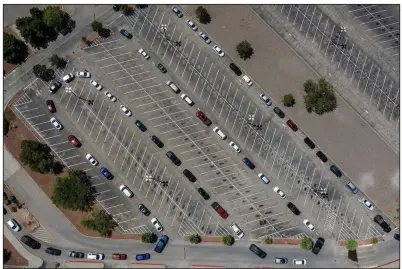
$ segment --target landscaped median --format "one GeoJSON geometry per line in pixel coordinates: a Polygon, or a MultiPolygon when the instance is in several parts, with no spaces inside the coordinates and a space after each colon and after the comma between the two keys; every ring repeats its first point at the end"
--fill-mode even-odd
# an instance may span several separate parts
{"type": "MultiPolygon", "coordinates": [[[[377,236],[379,237],[374,237],[370,239],[362,240],[355,240],[358,246],[361,246],[372,245],[385,240],[384,239],[382,236],[377,236]]],[[[337,242],[339,246],[343,246],[342,247],[346,245],[347,240],[341,240],[337,242]]]]}
{"type": "MultiPolygon", "coordinates": [[[[300,239],[282,238],[273,238],[271,244],[288,245],[300,245],[300,239]]],[[[201,238],[201,242],[199,243],[221,243],[221,237],[219,236],[200,236],[201,238]]],[[[184,240],[189,242],[189,236],[185,236],[184,239],[184,240]]]]}

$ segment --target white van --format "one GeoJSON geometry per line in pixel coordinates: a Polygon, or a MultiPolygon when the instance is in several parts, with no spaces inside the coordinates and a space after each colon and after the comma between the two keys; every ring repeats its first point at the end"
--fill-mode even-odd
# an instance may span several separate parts
{"type": "Polygon", "coordinates": [[[126,186],[125,185],[121,185],[120,187],[120,191],[124,193],[126,196],[130,198],[134,196],[133,192],[126,186]]]}
{"type": "Polygon", "coordinates": [[[225,140],[227,137],[218,127],[217,125],[213,130],[216,134],[217,133],[222,140],[225,140]]]}
{"type": "Polygon", "coordinates": [[[249,77],[245,75],[245,76],[242,77],[242,79],[246,82],[248,86],[252,86],[253,84],[253,83],[249,77]]]}
{"type": "Polygon", "coordinates": [[[168,86],[176,93],[179,93],[180,91],[180,90],[173,82],[169,81],[167,81],[166,84],[168,86]]]}

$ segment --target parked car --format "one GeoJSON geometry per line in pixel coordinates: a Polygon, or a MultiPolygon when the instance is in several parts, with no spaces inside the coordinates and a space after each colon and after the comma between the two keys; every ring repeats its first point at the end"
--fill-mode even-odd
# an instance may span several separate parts
{"type": "Polygon", "coordinates": [[[219,128],[217,125],[216,127],[214,127],[213,131],[218,134],[219,137],[223,140],[225,140],[227,137],[219,128]]]}
{"type": "Polygon", "coordinates": [[[301,213],[299,209],[291,202],[289,202],[288,204],[287,202],[287,207],[296,215],[300,215],[301,213]]]}
{"type": "Polygon", "coordinates": [[[149,209],[144,205],[143,204],[139,204],[138,207],[141,213],[142,212],[145,216],[149,216],[151,213],[149,209]]]}
{"type": "Polygon", "coordinates": [[[166,154],[166,155],[176,166],[180,166],[181,165],[181,161],[172,151],[168,151],[166,154]]]}
{"type": "Polygon", "coordinates": [[[217,54],[221,57],[222,57],[226,54],[216,45],[214,45],[213,48],[217,54]]]}
{"type": "Polygon", "coordinates": [[[233,63],[232,62],[229,66],[232,71],[238,76],[242,75],[242,73],[239,67],[233,63]]]}
{"type": "Polygon", "coordinates": [[[393,237],[395,240],[400,241],[400,234],[396,233],[395,233],[393,237]]]}
{"type": "Polygon", "coordinates": [[[197,31],[198,28],[195,24],[195,23],[188,19],[186,22],[186,23],[193,31],[197,31]]]}
{"type": "Polygon", "coordinates": [[[194,183],[197,179],[196,178],[191,171],[190,171],[186,169],[185,170],[184,168],[183,173],[189,180],[189,181],[194,183]]]}
{"type": "Polygon", "coordinates": [[[85,257],[85,254],[81,252],[70,251],[69,253],[69,257],[82,259],[83,258],[85,257]]]}
{"type": "Polygon", "coordinates": [[[56,112],[56,108],[54,102],[51,100],[47,100],[46,103],[48,109],[50,113],[54,113],[56,112]]]}
{"type": "Polygon", "coordinates": [[[166,246],[169,240],[169,237],[166,235],[162,235],[160,238],[160,239],[156,245],[154,249],[155,252],[160,253],[161,253],[166,246]]]}
{"type": "Polygon", "coordinates": [[[320,151],[319,150],[316,154],[319,159],[324,163],[326,163],[328,159],[325,154],[324,154],[320,151]]]}
{"type": "Polygon", "coordinates": [[[297,125],[291,120],[289,119],[286,123],[295,133],[298,129],[297,125]]]}
{"type": "Polygon", "coordinates": [[[121,29],[120,32],[121,34],[129,39],[131,39],[133,37],[131,33],[130,33],[124,29],[121,29]]]}
{"type": "Polygon", "coordinates": [[[270,181],[263,173],[259,173],[258,176],[263,182],[263,183],[268,184],[270,181]]]}
{"type": "Polygon", "coordinates": [[[59,121],[54,117],[53,116],[50,120],[50,121],[55,128],[59,130],[62,130],[63,128],[63,127],[59,121]]]}
{"type": "Polygon", "coordinates": [[[214,201],[211,205],[214,210],[224,219],[226,219],[228,217],[228,213],[221,207],[219,203],[215,202],[214,201]]]}
{"type": "Polygon", "coordinates": [[[134,194],[127,186],[123,184],[123,186],[122,184],[119,188],[122,193],[126,196],[130,198],[134,196],[134,194]]]}
{"type": "Polygon", "coordinates": [[[88,153],[86,156],[86,159],[94,166],[98,165],[99,163],[92,155],[88,153]]]}
{"type": "Polygon", "coordinates": [[[5,207],[3,207],[3,215],[6,215],[7,213],[7,211],[5,207]]]}
{"type": "Polygon", "coordinates": [[[23,235],[25,236],[22,236],[20,241],[26,245],[33,249],[39,249],[41,248],[41,244],[31,237],[27,235],[23,235]]]}
{"type": "Polygon", "coordinates": [[[167,72],[166,68],[159,62],[155,61],[153,62],[154,66],[156,66],[162,73],[166,73],[167,72]]]}
{"type": "Polygon", "coordinates": [[[364,204],[362,205],[365,205],[369,210],[373,210],[374,208],[374,206],[370,203],[371,202],[366,199],[364,199],[360,201],[364,204]]]}
{"type": "Polygon", "coordinates": [[[315,231],[315,227],[310,223],[308,219],[305,219],[303,222],[306,226],[308,228],[312,231],[315,231]]]}
{"type": "Polygon", "coordinates": [[[267,255],[267,253],[260,248],[254,244],[251,244],[249,248],[251,252],[252,251],[255,254],[262,259],[264,259],[267,255]]]}
{"type": "Polygon", "coordinates": [[[107,168],[103,167],[102,168],[101,166],[100,171],[104,176],[105,177],[109,180],[112,180],[114,177],[107,168]]]}
{"type": "Polygon", "coordinates": [[[139,261],[145,260],[149,260],[151,256],[150,255],[149,253],[146,253],[142,254],[137,254],[136,256],[136,260],[139,261]]]}
{"type": "Polygon", "coordinates": [[[167,81],[166,84],[168,86],[176,93],[179,93],[180,91],[180,90],[173,82],[169,81],[167,81]]]}
{"type": "Polygon", "coordinates": [[[121,254],[115,253],[113,254],[112,255],[112,259],[115,260],[125,260],[127,259],[127,255],[125,254],[121,254]]]}
{"type": "Polygon", "coordinates": [[[246,75],[245,74],[242,78],[247,84],[248,86],[252,86],[253,84],[253,83],[250,78],[246,75]]]}
{"type": "Polygon", "coordinates": [[[197,189],[198,193],[206,200],[209,200],[210,199],[210,195],[202,188],[201,187],[197,189]]]}
{"type": "Polygon", "coordinates": [[[232,140],[229,144],[229,146],[233,148],[235,152],[240,153],[241,151],[241,150],[232,140]]]}
{"type": "Polygon", "coordinates": [[[75,147],[81,147],[82,144],[81,143],[74,135],[70,135],[69,134],[68,139],[75,147]]]}
{"type": "Polygon", "coordinates": [[[90,84],[94,86],[97,90],[101,91],[103,88],[103,86],[99,84],[99,83],[94,80],[90,80],[90,84]]]}
{"type": "Polygon", "coordinates": [[[105,256],[103,253],[88,253],[87,255],[87,259],[94,260],[103,260],[105,256]]]}
{"type": "Polygon", "coordinates": [[[284,118],[285,116],[285,115],[279,107],[274,107],[273,112],[274,110],[274,113],[278,115],[280,118],[284,118]]]}
{"type": "Polygon", "coordinates": [[[340,170],[335,165],[331,165],[333,166],[330,166],[330,170],[339,178],[343,175],[342,174],[340,170]]]}
{"type": "Polygon", "coordinates": [[[126,116],[130,117],[132,114],[132,113],[126,106],[122,105],[120,105],[120,108],[126,116]]]}
{"type": "Polygon", "coordinates": [[[282,199],[286,198],[286,194],[284,192],[279,189],[280,188],[275,186],[273,189],[273,191],[277,193],[282,199]]]}
{"type": "Polygon", "coordinates": [[[162,232],[163,230],[163,228],[161,224],[157,218],[153,218],[152,217],[151,222],[154,226],[158,232],[162,232]]]}
{"type": "Polygon", "coordinates": [[[164,144],[163,143],[159,138],[154,135],[150,137],[152,138],[151,139],[159,148],[163,148],[164,144]]]}
{"type": "MultiPolygon", "coordinates": [[[[63,76],[62,80],[66,83],[68,83],[72,81],[75,77],[72,73],[70,73],[68,74],[64,76],[63,76]]],[[[61,84],[60,85],[58,88],[60,88],[61,84]]]]}
{"type": "Polygon", "coordinates": [[[87,71],[78,71],[76,74],[77,77],[82,78],[89,78],[91,77],[91,73],[87,71]]]}
{"type": "Polygon", "coordinates": [[[181,9],[176,8],[178,7],[173,7],[172,10],[179,18],[183,17],[183,13],[179,10],[181,9]]]}
{"type": "Polygon", "coordinates": [[[388,223],[384,221],[383,217],[380,215],[376,215],[374,218],[374,222],[380,225],[382,228],[384,232],[389,233],[391,230],[391,228],[388,223]]]}
{"type": "Polygon", "coordinates": [[[306,265],[306,259],[293,259],[293,265],[306,265]]]}
{"type": "Polygon", "coordinates": [[[196,112],[197,119],[198,117],[206,126],[210,126],[212,123],[212,121],[207,117],[206,116],[202,111],[198,110],[196,112]]]}
{"type": "Polygon", "coordinates": [[[138,128],[143,132],[145,132],[147,129],[145,125],[143,125],[141,121],[137,120],[136,119],[135,123],[138,128]]]}
{"type": "Polygon", "coordinates": [[[148,60],[150,57],[142,48],[140,49],[138,50],[140,51],[138,51],[144,58],[148,60]]]}
{"type": "Polygon", "coordinates": [[[48,254],[58,256],[62,255],[61,254],[61,250],[50,247],[49,247],[47,248],[46,248],[45,252],[48,254]]]}
{"type": "Polygon", "coordinates": [[[312,249],[312,253],[313,253],[317,255],[318,255],[318,254],[323,246],[325,241],[324,238],[320,237],[319,237],[315,243],[312,249]]]}
{"type": "MultiPolygon", "coordinates": [[[[58,81],[54,83],[49,87],[49,91],[53,94],[57,92],[57,90],[63,85],[58,81]]],[[[71,79],[70,76],[68,79],[67,77],[66,80],[64,80],[64,78],[67,76],[63,77],[63,80],[66,82],[66,83],[71,81],[74,77],[73,75],[71,79]],[[68,80],[70,81],[66,81],[67,80],[68,80]]],[[[73,74],[68,74],[71,75],[73,74]]]]}
{"type": "Polygon", "coordinates": [[[243,158],[242,160],[250,169],[254,169],[255,167],[255,165],[247,158],[243,158]]]}
{"type": "Polygon", "coordinates": [[[359,191],[358,190],[356,186],[351,182],[347,183],[346,185],[348,188],[349,189],[355,194],[359,191]]]}
{"type": "Polygon", "coordinates": [[[233,222],[230,226],[235,233],[236,233],[237,237],[241,239],[243,236],[244,238],[244,233],[239,227],[236,223],[233,222]]]}
{"type": "Polygon", "coordinates": [[[286,264],[288,263],[288,259],[284,257],[275,257],[274,261],[276,265],[277,264],[286,264]]]}
{"type": "Polygon", "coordinates": [[[117,100],[115,96],[110,93],[109,91],[105,91],[104,93],[112,102],[116,102],[116,100],[117,100]]]}
{"type": "Polygon", "coordinates": [[[194,104],[194,103],[186,94],[182,94],[181,97],[189,106],[193,106],[194,104]]]}
{"type": "Polygon", "coordinates": [[[205,43],[210,44],[211,42],[207,35],[205,33],[201,32],[199,34],[201,37],[205,42],[205,43]]]}
{"type": "Polygon", "coordinates": [[[21,226],[19,225],[15,219],[9,219],[11,220],[7,221],[7,224],[13,231],[18,232],[21,230],[21,226]]]}
{"type": "Polygon", "coordinates": [[[304,140],[305,143],[312,149],[316,148],[315,147],[315,144],[313,142],[309,137],[305,137],[304,140]]]}
{"type": "Polygon", "coordinates": [[[263,92],[262,94],[261,92],[260,97],[264,102],[265,104],[269,106],[272,105],[272,100],[266,96],[263,92]]]}

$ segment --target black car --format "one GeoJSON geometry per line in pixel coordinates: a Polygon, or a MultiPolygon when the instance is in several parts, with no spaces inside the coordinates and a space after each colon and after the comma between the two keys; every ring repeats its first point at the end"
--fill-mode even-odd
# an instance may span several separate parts
{"type": "Polygon", "coordinates": [[[254,169],[255,167],[255,165],[247,158],[243,158],[242,160],[250,169],[254,169]]]}
{"type": "Polygon", "coordinates": [[[318,255],[318,254],[323,246],[325,241],[322,237],[319,237],[315,243],[312,249],[312,252],[317,255],[318,255]]]}
{"type": "Polygon", "coordinates": [[[60,256],[61,254],[61,250],[50,247],[48,247],[45,251],[46,253],[51,255],[60,256]]]}
{"type": "Polygon", "coordinates": [[[49,91],[53,94],[57,92],[57,90],[63,85],[59,82],[56,82],[49,87],[49,91]]]}
{"type": "Polygon", "coordinates": [[[130,33],[124,29],[121,29],[120,32],[121,34],[129,39],[133,39],[131,38],[133,37],[131,33],[130,33]]]}
{"type": "Polygon", "coordinates": [[[233,63],[232,62],[229,66],[232,71],[238,76],[242,75],[242,73],[239,67],[238,67],[233,63]]]}
{"type": "Polygon", "coordinates": [[[210,199],[210,195],[202,188],[198,188],[198,190],[197,190],[200,195],[206,200],[209,200],[210,199]]]}
{"type": "Polygon", "coordinates": [[[76,258],[80,258],[80,259],[85,257],[85,254],[81,252],[70,251],[69,254],[70,257],[76,258]]]}
{"type": "Polygon", "coordinates": [[[395,240],[400,241],[400,235],[396,233],[395,233],[393,237],[394,237],[395,240]]]}
{"type": "Polygon", "coordinates": [[[277,114],[280,118],[284,118],[285,116],[285,115],[280,108],[276,107],[275,106],[273,110],[275,114],[277,114]]]}
{"type": "Polygon", "coordinates": [[[311,139],[307,137],[305,137],[304,142],[312,149],[316,148],[315,147],[315,145],[311,139]]]}
{"type": "Polygon", "coordinates": [[[197,179],[196,178],[192,173],[192,172],[186,169],[184,169],[183,173],[189,180],[189,181],[194,183],[197,179]]]}
{"type": "Polygon", "coordinates": [[[146,216],[149,216],[151,213],[143,204],[139,204],[138,207],[141,212],[146,216]]]}
{"type": "Polygon", "coordinates": [[[7,210],[3,207],[3,215],[6,215],[7,214],[7,210]]]}
{"type": "Polygon", "coordinates": [[[143,132],[145,132],[147,129],[145,125],[140,121],[138,120],[137,119],[135,123],[138,128],[143,132]]]}
{"type": "Polygon", "coordinates": [[[153,135],[152,137],[151,135],[151,139],[159,148],[163,148],[164,146],[163,142],[157,138],[157,137],[153,135]]]}
{"type": "Polygon", "coordinates": [[[339,178],[343,175],[342,174],[340,170],[335,165],[331,165],[333,166],[330,166],[330,170],[339,178]]]}
{"type": "Polygon", "coordinates": [[[325,154],[324,154],[320,151],[319,150],[316,154],[319,159],[324,163],[327,162],[328,159],[325,154]]]}
{"type": "Polygon", "coordinates": [[[288,263],[288,259],[284,257],[283,258],[281,257],[275,257],[275,264],[284,264],[288,263]]]}
{"type": "Polygon", "coordinates": [[[120,10],[120,6],[118,5],[113,5],[113,10],[117,11],[116,12],[120,10]]]}
{"type": "Polygon", "coordinates": [[[54,113],[56,112],[56,108],[54,102],[51,100],[47,100],[46,103],[48,109],[50,113],[54,113]]]}
{"type": "Polygon", "coordinates": [[[249,248],[250,250],[251,251],[261,258],[264,259],[267,255],[267,253],[254,244],[251,244],[249,248]]]}
{"type": "Polygon", "coordinates": [[[288,208],[296,215],[300,215],[301,213],[299,210],[293,203],[289,202],[287,205],[288,208]]]}
{"type": "Polygon", "coordinates": [[[384,221],[383,217],[380,215],[376,215],[374,218],[374,222],[378,224],[382,227],[384,232],[389,233],[391,230],[391,228],[388,223],[384,221]]]}
{"type": "Polygon", "coordinates": [[[166,154],[166,155],[176,166],[180,166],[181,165],[181,161],[172,151],[168,151],[166,154]]]}
{"type": "Polygon", "coordinates": [[[21,242],[22,242],[28,246],[33,249],[39,249],[41,248],[41,244],[35,240],[31,237],[27,235],[25,235],[21,237],[21,242]]]}

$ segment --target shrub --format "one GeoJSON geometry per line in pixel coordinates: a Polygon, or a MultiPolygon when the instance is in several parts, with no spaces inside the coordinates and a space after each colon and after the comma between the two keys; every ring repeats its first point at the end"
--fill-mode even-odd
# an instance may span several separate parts
{"type": "Polygon", "coordinates": [[[11,204],[11,201],[7,199],[4,199],[5,206],[6,204],[7,206],[11,204]]]}
{"type": "Polygon", "coordinates": [[[311,238],[307,237],[303,237],[300,242],[301,249],[302,248],[306,250],[311,250],[313,246],[313,243],[311,238]]]}
{"type": "Polygon", "coordinates": [[[156,241],[157,237],[154,233],[148,232],[147,233],[143,233],[141,236],[141,239],[143,243],[154,243],[156,241]]]}
{"type": "Polygon", "coordinates": [[[4,117],[3,124],[3,135],[6,136],[7,136],[8,132],[9,132],[10,122],[6,119],[4,117]]]}
{"type": "Polygon", "coordinates": [[[200,23],[205,24],[210,23],[211,21],[211,17],[210,15],[204,7],[200,6],[198,6],[195,12],[196,14],[196,16],[200,23]]]}
{"type": "Polygon", "coordinates": [[[311,80],[306,81],[303,85],[305,92],[304,98],[305,106],[308,112],[314,112],[319,115],[333,111],[337,106],[337,102],[333,86],[324,79],[319,79],[317,84],[311,80]]]}
{"type": "Polygon", "coordinates": [[[230,246],[233,245],[235,240],[234,239],[231,235],[225,235],[220,238],[222,239],[220,239],[222,244],[230,246]]]}
{"type": "Polygon", "coordinates": [[[374,244],[378,243],[379,240],[375,237],[374,236],[371,240],[371,243],[374,244]]]}
{"type": "Polygon", "coordinates": [[[355,240],[351,239],[347,239],[343,242],[345,243],[345,248],[352,251],[357,249],[358,245],[358,244],[355,240]]]}
{"type": "Polygon", "coordinates": [[[100,210],[96,208],[91,213],[88,219],[86,220],[81,221],[82,225],[87,228],[93,230],[98,231],[102,237],[110,237],[114,228],[119,225],[114,221],[114,220],[112,216],[106,213],[102,210],[100,210]]]}
{"type": "Polygon", "coordinates": [[[14,206],[12,207],[11,208],[12,213],[13,212],[17,212],[17,208],[14,206]]]}
{"type": "Polygon", "coordinates": [[[14,202],[17,201],[16,197],[14,196],[10,196],[8,199],[12,202],[16,203],[14,202]]]}
{"type": "Polygon", "coordinates": [[[286,94],[285,96],[284,94],[283,101],[284,106],[289,107],[293,107],[294,103],[295,105],[295,100],[292,94],[286,94]]]}
{"type": "Polygon", "coordinates": [[[189,237],[189,242],[193,244],[197,244],[201,242],[201,237],[197,234],[191,234],[189,237]]]}
{"type": "Polygon", "coordinates": [[[251,58],[251,57],[254,53],[250,43],[246,40],[241,42],[236,46],[236,50],[240,58],[241,58],[244,60],[251,58]]]}
{"type": "Polygon", "coordinates": [[[266,244],[272,244],[273,241],[272,238],[268,237],[264,237],[266,238],[263,238],[263,243],[266,244]]]}

